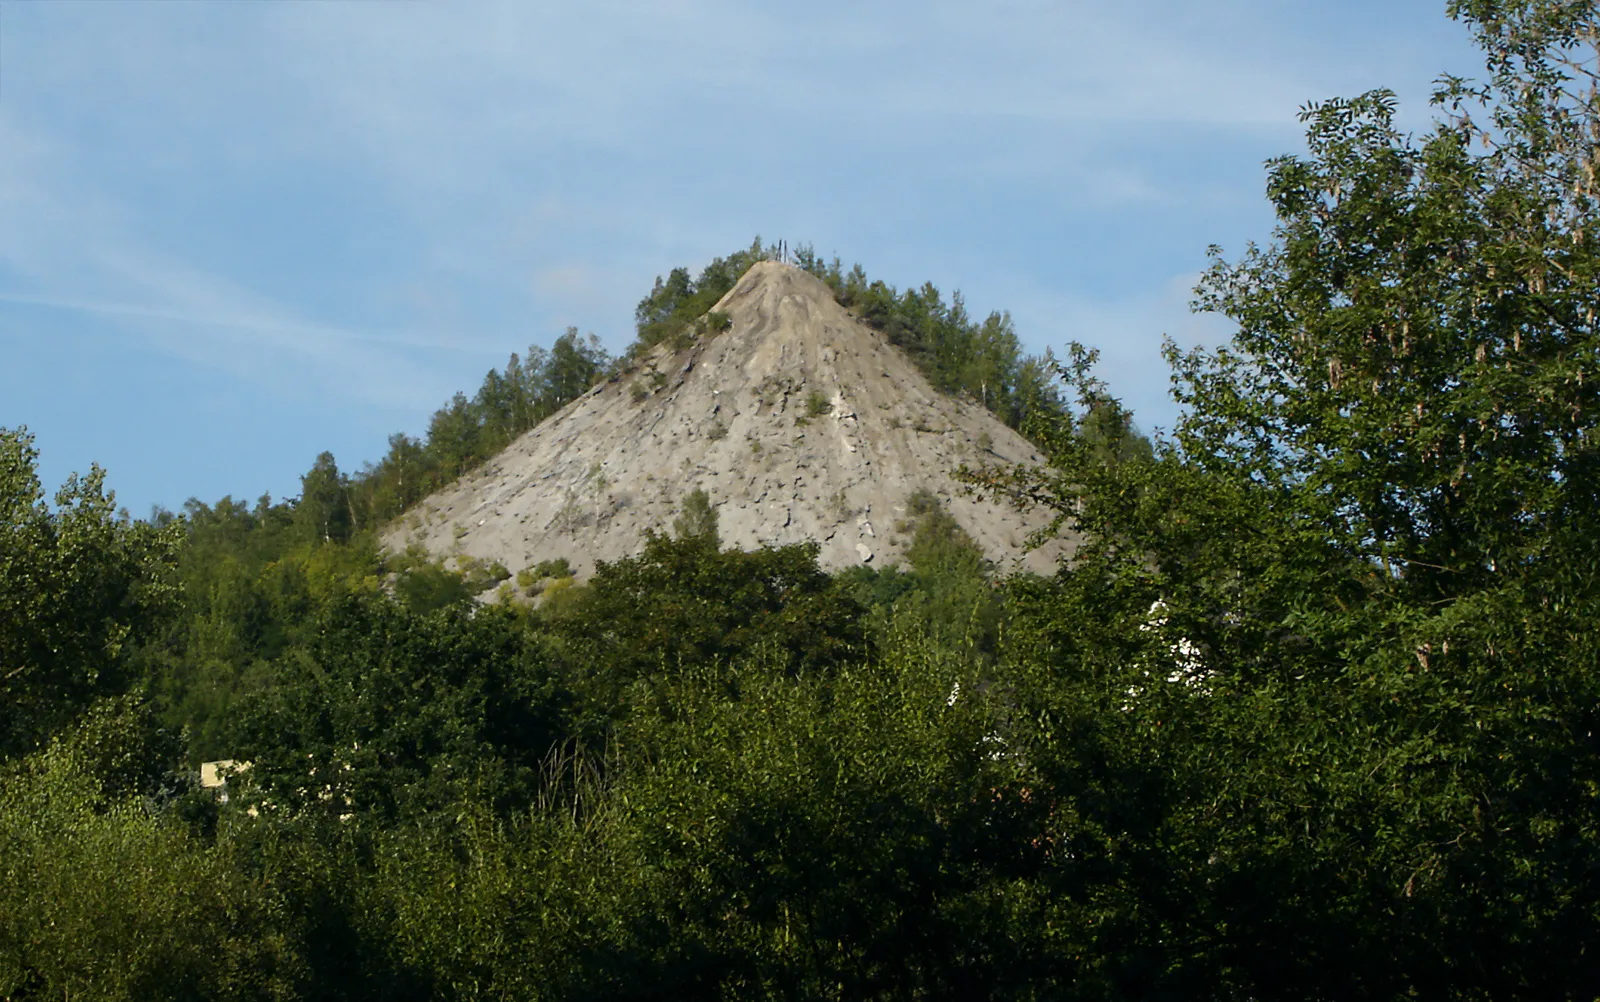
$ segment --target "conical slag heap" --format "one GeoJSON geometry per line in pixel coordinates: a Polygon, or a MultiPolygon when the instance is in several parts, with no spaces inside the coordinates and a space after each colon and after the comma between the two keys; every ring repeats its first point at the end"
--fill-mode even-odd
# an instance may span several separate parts
{"type": "Polygon", "coordinates": [[[428,499],[390,527],[383,540],[393,550],[418,543],[436,556],[459,554],[501,562],[512,571],[562,557],[584,578],[599,560],[618,560],[639,552],[645,530],[668,531],[685,495],[701,487],[718,510],[723,545],[745,548],[816,540],[825,569],[899,563],[911,541],[907,501],[918,490],[932,491],[989,557],[1004,569],[1054,570],[1064,543],[1024,555],[1025,538],[1049,517],[963,497],[951,472],[961,465],[1036,463],[1042,459],[1031,445],[979,405],[938,393],[905,355],[837,304],[827,286],[803,270],[767,261],[753,266],[715,308],[731,319],[729,328],[676,352],[662,344],[636,372],[593,388],[461,481],[428,499]]]}

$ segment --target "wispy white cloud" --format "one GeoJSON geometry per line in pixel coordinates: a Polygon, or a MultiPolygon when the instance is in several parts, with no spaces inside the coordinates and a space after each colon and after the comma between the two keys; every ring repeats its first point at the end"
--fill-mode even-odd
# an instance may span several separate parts
{"type": "MultiPolygon", "coordinates": [[[[0,294],[0,303],[96,315],[103,334],[142,343],[149,352],[220,370],[283,393],[336,392],[383,407],[416,407],[447,392],[435,367],[415,356],[443,353],[491,358],[501,354],[500,338],[471,339],[429,331],[384,329],[309,321],[297,306],[251,287],[248,278],[229,274],[160,236],[159,208],[142,205],[137,191],[116,187],[86,168],[79,139],[22,117],[14,108],[0,102],[0,209],[8,224],[0,229],[0,283],[11,288],[0,294]]],[[[27,329],[0,309],[0,335],[26,336],[41,353],[37,311],[30,311],[27,329]]],[[[13,354],[14,366],[27,360],[13,354]]]]}
{"type": "Polygon", "coordinates": [[[490,346],[464,343],[441,335],[421,335],[405,332],[372,332],[320,325],[288,323],[266,317],[202,315],[128,304],[49,298],[0,292],[0,302],[43,307],[140,320],[168,321],[187,330],[187,337],[221,337],[260,343],[264,339],[273,350],[306,350],[309,345],[328,339],[344,342],[361,342],[385,346],[419,348],[434,351],[464,352],[481,356],[490,346]]]}
{"type": "MultiPolygon", "coordinates": [[[[571,322],[620,342],[653,275],[742,246],[755,232],[814,242],[901,284],[931,276],[974,292],[975,308],[1010,307],[1036,348],[1076,337],[1104,348],[1107,376],[1144,414],[1159,416],[1166,383],[1156,351],[1162,333],[1209,338],[1216,330],[1186,313],[1187,286],[1208,242],[1264,236],[1259,160],[1299,145],[1294,110],[1308,99],[1392,84],[1413,99],[1407,114],[1426,121],[1418,98],[1440,68],[1465,69],[1448,24],[1422,31],[1418,5],[1356,0],[1344,16],[1268,0],[1129,0],[1112,6],[1079,0],[906,0],[775,5],[716,0],[531,4],[516,0],[409,4],[18,4],[6,8],[5,92],[0,107],[0,302],[0,337],[24,308],[99,317],[105,331],[203,373],[221,370],[273,394],[337,397],[355,416],[425,411],[527,342],[547,340],[571,322]],[[1364,27],[1378,13],[1399,27],[1379,34],[1364,27]]],[[[31,338],[43,371],[49,338],[31,338]]]]}
{"type": "MultiPolygon", "coordinates": [[[[142,242],[116,211],[107,211],[89,198],[74,205],[70,190],[57,190],[47,169],[35,177],[13,169],[0,183],[0,191],[11,205],[10,226],[0,230],[0,275],[13,288],[0,293],[0,303],[98,315],[105,335],[135,340],[154,353],[216,369],[293,394],[314,389],[344,393],[387,407],[434,399],[444,391],[431,367],[414,358],[415,354],[462,353],[484,357],[500,354],[498,344],[462,340],[427,332],[366,330],[304,321],[291,309],[216,273],[167,257],[142,242]]],[[[23,329],[0,309],[0,333],[24,334],[23,329]]],[[[27,335],[37,338],[36,311],[30,317],[27,335]]]]}

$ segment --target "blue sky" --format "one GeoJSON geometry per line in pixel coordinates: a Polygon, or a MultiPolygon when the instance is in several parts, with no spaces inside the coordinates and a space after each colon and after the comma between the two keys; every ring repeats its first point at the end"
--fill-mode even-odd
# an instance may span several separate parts
{"type": "Polygon", "coordinates": [[[37,436],[47,488],[96,461],[135,516],[188,499],[298,494],[299,476],[325,448],[348,470],[381,456],[390,432],[419,433],[450,392],[475,389],[487,369],[575,324],[619,350],[630,340],[632,308],[657,274],[744,247],[754,235],[811,245],[901,287],[926,281],[962,291],[973,313],[1008,308],[1031,351],[1079,340],[1103,350],[1102,371],[1147,428],[1173,422],[1159,347],[1164,334],[1188,344],[1226,337],[1225,324],[1188,313],[1189,292],[1213,242],[1233,252],[1271,237],[1262,161],[1302,147],[1296,112],[1307,101],[1387,86],[1401,95],[1405,125],[1425,130],[1432,83],[1442,71],[1479,72],[1466,29],[1445,19],[1443,0],[1048,2],[1044,0],[762,3],[704,0],[548,4],[517,0],[328,0],[320,3],[124,2],[0,2],[0,426],[28,425],[37,436]]]}

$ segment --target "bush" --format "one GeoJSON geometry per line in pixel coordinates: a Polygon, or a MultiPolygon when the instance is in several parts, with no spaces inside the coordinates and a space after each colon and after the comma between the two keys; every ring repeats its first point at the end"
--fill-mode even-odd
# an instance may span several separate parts
{"type": "Polygon", "coordinates": [[[601,562],[585,590],[550,623],[567,652],[582,664],[575,670],[599,683],[604,694],[596,697],[602,705],[615,700],[617,689],[638,678],[744,657],[766,647],[792,671],[828,670],[870,651],[859,606],[834,586],[832,579],[818,568],[816,543],[750,551],[718,550],[714,536],[697,534],[674,538],[650,534],[639,556],[613,563],[601,562]]]}
{"type": "Polygon", "coordinates": [[[229,842],[206,845],[190,837],[183,827],[148,813],[138,800],[102,797],[100,783],[71,753],[56,751],[38,755],[11,768],[0,784],[0,998],[48,997],[142,1000],[161,998],[269,999],[298,997],[306,971],[297,938],[281,921],[282,899],[241,873],[229,842]]]}
{"type": "Polygon", "coordinates": [[[243,703],[237,718],[237,756],[254,763],[246,779],[252,801],[262,810],[286,816],[356,816],[375,821],[418,820],[468,794],[507,811],[527,806],[535,795],[540,760],[566,736],[568,695],[514,610],[501,606],[455,607],[420,616],[381,599],[351,600],[333,605],[319,620],[315,642],[280,664],[278,684],[243,703]]]}
{"type": "Polygon", "coordinates": [[[557,579],[573,577],[573,572],[566,558],[557,558],[552,560],[545,560],[534,566],[533,571],[534,577],[540,579],[557,579]]]}

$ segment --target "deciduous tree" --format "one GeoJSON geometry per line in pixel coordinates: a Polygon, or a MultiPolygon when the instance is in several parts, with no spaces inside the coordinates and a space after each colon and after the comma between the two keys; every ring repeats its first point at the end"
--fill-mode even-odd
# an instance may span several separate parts
{"type": "Polygon", "coordinates": [[[0,429],[0,757],[35,749],[99,697],[124,692],[137,681],[132,654],[137,639],[154,631],[175,598],[172,575],[180,529],[132,521],[115,513],[115,496],[104,489],[104,472],[96,466],[85,476],[71,476],[47,505],[37,474],[37,452],[28,431],[0,429]]]}

